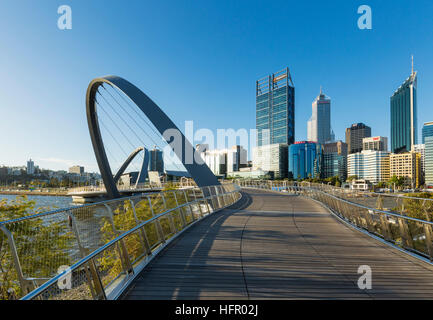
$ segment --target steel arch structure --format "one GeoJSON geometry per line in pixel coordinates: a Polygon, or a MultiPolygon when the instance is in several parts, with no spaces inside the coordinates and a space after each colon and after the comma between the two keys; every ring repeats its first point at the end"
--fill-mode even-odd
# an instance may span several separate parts
{"type": "Polygon", "coordinates": [[[171,148],[199,187],[202,187],[220,184],[215,176],[205,163],[197,163],[196,161],[199,157],[195,149],[169,117],[162,111],[160,107],[138,88],[127,80],[117,76],[105,76],[91,81],[88,87],[86,97],[86,112],[90,136],[98,165],[107,193],[108,198],[116,198],[120,197],[108,160],[102,138],[96,109],[95,100],[99,87],[105,83],[116,88],[121,91],[133,101],[136,105],[152,123],[167,143],[171,146],[173,139],[169,139],[165,134],[169,130],[174,130],[180,139],[180,144],[181,148],[171,148]],[[187,158],[187,152],[192,153],[187,158]]]}
{"type": "Polygon", "coordinates": [[[128,156],[128,157],[119,169],[118,171],[114,177],[114,181],[117,185],[117,183],[124,172],[129,165],[136,156],[142,151],[144,151],[144,155],[142,165],[138,176],[137,179],[136,186],[140,183],[144,183],[144,181],[148,174],[149,157],[149,153],[147,149],[144,147],[140,147],[136,149],[128,156]]]}

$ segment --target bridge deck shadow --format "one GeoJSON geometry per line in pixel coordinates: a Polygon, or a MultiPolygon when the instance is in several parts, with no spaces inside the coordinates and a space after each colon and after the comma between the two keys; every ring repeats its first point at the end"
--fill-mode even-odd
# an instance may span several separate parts
{"type": "Polygon", "coordinates": [[[210,216],[187,231],[158,256],[138,277],[121,298],[128,299],[335,299],[410,299],[433,298],[433,267],[388,246],[341,223],[319,204],[303,197],[284,195],[263,191],[250,191],[244,191],[242,201],[229,208],[210,216]],[[360,276],[357,271],[360,265],[369,265],[372,270],[372,290],[359,290],[357,283],[360,276]]]}

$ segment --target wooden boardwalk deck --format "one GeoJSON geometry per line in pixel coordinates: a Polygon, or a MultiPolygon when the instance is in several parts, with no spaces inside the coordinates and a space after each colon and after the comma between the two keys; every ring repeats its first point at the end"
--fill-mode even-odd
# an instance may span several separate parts
{"type": "Polygon", "coordinates": [[[433,267],[347,226],[338,220],[319,204],[303,197],[284,195],[263,191],[245,191],[242,200],[233,207],[212,215],[187,231],[175,241],[140,274],[122,298],[127,299],[433,299],[433,267]],[[359,265],[369,265],[372,270],[372,290],[360,290],[356,284],[360,276],[357,272],[359,265]]]}

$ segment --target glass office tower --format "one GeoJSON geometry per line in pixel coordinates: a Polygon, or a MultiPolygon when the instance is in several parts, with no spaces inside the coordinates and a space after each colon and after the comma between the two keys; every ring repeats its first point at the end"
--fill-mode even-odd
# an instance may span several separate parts
{"type": "Polygon", "coordinates": [[[411,151],[413,145],[417,144],[417,72],[414,72],[412,66],[412,72],[408,79],[396,90],[390,99],[391,111],[391,151],[394,153],[401,153],[411,151]]]}
{"type": "Polygon", "coordinates": [[[352,125],[350,128],[346,128],[345,137],[346,135],[346,143],[348,146],[348,152],[349,154],[361,152],[363,149],[363,139],[369,137],[371,137],[371,128],[363,123],[357,123],[352,125]]]}
{"type": "Polygon", "coordinates": [[[428,137],[432,137],[433,135],[433,122],[425,122],[422,129],[422,144],[425,144],[425,138],[428,137]]]}
{"type": "Polygon", "coordinates": [[[296,142],[289,147],[289,174],[291,174],[294,179],[302,179],[320,177],[321,172],[322,156],[322,149],[321,145],[314,142],[306,141],[302,141],[300,142],[296,142]]]}
{"type": "Polygon", "coordinates": [[[307,124],[307,136],[309,141],[313,141],[322,144],[330,142],[334,140],[334,137],[331,128],[331,102],[330,98],[326,97],[323,93],[321,87],[320,93],[312,103],[312,115],[307,124]]]}
{"type": "Polygon", "coordinates": [[[326,179],[327,178],[338,176],[341,181],[345,181],[347,177],[347,165],[348,145],[341,141],[328,143],[323,145],[323,159],[321,177],[326,179]]]}
{"type": "Polygon", "coordinates": [[[286,69],[259,80],[256,83],[256,118],[257,140],[257,146],[261,146],[271,144],[292,144],[294,140],[295,125],[294,120],[295,105],[294,100],[295,90],[288,67],[286,69]]]}
{"type": "Polygon", "coordinates": [[[164,173],[164,166],[163,153],[162,151],[155,148],[149,152],[150,156],[149,167],[149,171],[156,171],[160,173],[160,174],[164,173]]]}

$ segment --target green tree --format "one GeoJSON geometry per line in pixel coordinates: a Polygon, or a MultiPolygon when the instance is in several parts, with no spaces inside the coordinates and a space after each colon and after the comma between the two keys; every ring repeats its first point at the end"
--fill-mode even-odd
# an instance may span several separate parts
{"type": "Polygon", "coordinates": [[[388,184],[391,188],[392,187],[396,186],[395,187],[399,188],[403,186],[405,182],[405,178],[403,177],[397,177],[395,174],[394,177],[393,175],[389,181],[388,180],[388,184]]]}
{"type": "Polygon", "coordinates": [[[349,176],[347,179],[348,182],[351,182],[353,180],[357,180],[358,178],[358,176],[356,175],[351,175],[353,176],[349,176]]]}
{"type": "MultiPolygon", "coordinates": [[[[22,271],[25,277],[40,278],[49,278],[53,276],[57,273],[57,269],[62,265],[70,265],[71,259],[70,260],[69,250],[72,246],[73,236],[67,221],[44,221],[44,218],[26,219],[16,223],[11,223],[6,225],[7,229],[13,234],[18,256],[20,260],[22,271]]],[[[10,250],[8,240],[5,234],[0,231],[0,299],[11,299],[21,297],[24,293],[20,286],[10,250]]],[[[4,221],[26,217],[31,213],[37,213],[46,209],[44,208],[34,211],[35,201],[29,201],[24,195],[9,202],[5,200],[0,201],[0,221],[4,221]]]]}

